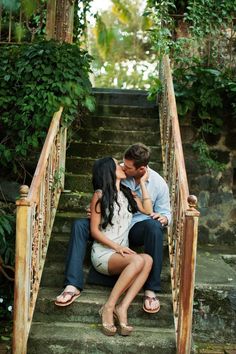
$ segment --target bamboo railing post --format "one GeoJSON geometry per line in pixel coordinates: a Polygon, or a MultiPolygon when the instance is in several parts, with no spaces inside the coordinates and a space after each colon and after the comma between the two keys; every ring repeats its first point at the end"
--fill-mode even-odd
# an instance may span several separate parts
{"type": "Polygon", "coordinates": [[[30,249],[30,231],[28,226],[29,222],[28,222],[30,215],[30,204],[27,198],[29,187],[25,185],[20,187],[20,198],[16,203],[17,207],[16,222],[16,249],[15,270],[14,306],[13,342],[13,350],[14,354],[25,354],[27,350],[26,346],[27,344],[28,321],[30,296],[29,284],[30,274],[30,259],[29,255],[30,249]]]}
{"type": "Polygon", "coordinates": [[[181,277],[179,293],[179,313],[177,334],[177,354],[189,354],[191,351],[192,323],[193,302],[194,294],[195,271],[196,265],[197,246],[198,230],[198,222],[199,212],[195,209],[197,202],[197,198],[194,196],[189,196],[188,201],[189,207],[185,213],[185,225],[183,239],[183,249],[181,269],[181,277]]]}

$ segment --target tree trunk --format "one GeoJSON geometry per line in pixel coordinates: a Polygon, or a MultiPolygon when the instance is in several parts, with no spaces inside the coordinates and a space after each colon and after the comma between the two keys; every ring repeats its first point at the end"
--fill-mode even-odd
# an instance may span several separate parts
{"type": "Polygon", "coordinates": [[[56,0],[48,0],[47,5],[47,11],[46,28],[46,40],[55,39],[55,25],[56,7],[56,0]]]}
{"type": "Polygon", "coordinates": [[[74,10],[74,0],[49,0],[47,7],[47,22],[46,27],[47,35],[47,39],[54,39],[61,42],[66,42],[73,43],[73,32],[74,10]]]}

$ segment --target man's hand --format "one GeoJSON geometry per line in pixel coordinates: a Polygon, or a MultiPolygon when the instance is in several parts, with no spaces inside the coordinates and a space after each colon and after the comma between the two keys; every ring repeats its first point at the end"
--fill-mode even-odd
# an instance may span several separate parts
{"type": "Polygon", "coordinates": [[[87,218],[91,219],[89,218],[91,218],[91,213],[90,204],[86,206],[85,211],[86,209],[87,218]]]}
{"type": "Polygon", "coordinates": [[[145,167],[145,171],[144,175],[140,178],[140,184],[142,182],[146,182],[147,181],[149,177],[149,173],[147,167],[145,167]]]}
{"type": "Polygon", "coordinates": [[[168,224],[168,220],[167,217],[158,213],[152,213],[150,216],[152,219],[157,220],[163,225],[161,226],[166,226],[168,224]]]}

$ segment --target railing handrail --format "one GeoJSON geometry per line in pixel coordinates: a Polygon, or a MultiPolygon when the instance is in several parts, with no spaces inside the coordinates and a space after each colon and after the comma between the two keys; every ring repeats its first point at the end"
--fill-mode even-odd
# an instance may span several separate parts
{"type": "Polygon", "coordinates": [[[52,119],[48,132],[38,163],[35,171],[29,191],[27,199],[31,202],[36,202],[38,197],[40,186],[41,180],[44,173],[50,152],[50,150],[54,140],[57,133],[57,130],[60,124],[61,115],[63,110],[62,106],[57,113],[55,113],[52,119]]]}
{"type": "Polygon", "coordinates": [[[168,104],[169,106],[172,124],[172,128],[174,133],[173,135],[175,147],[175,151],[176,163],[178,169],[179,175],[178,174],[181,188],[181,192],[183,196],[183,200],[184,206],[187,210],[188,205],[187,203],[187,199],[189,195],[189,190],[187,176],[186,172],[184,156],[181,136],[176,103],[172,77],[171,72],[169,57],[164,55],[163,62],[165,67],[168,68],[165,73],[166,77],[167,85],[169,87],[168,96],[168,104]]]}
{"type": "Polygon", "coordinates": [[[64,173],[61,177],[60,183],[54,183],[58,172],[65,168],[66,138],[66,127],[62,126],[61,122],[62,108],[54,114],[48,132],[35,172],[30,188],[23,186],[20,189],[20,198],[16,203],[17,207],[16,228],[15,277],[14,302],[13,344],[12,354],[26,354],[27,350],[27,342],[37,297],[48,246],[59,199],[61,191],[64,185],[64,173]]]}
{"type": "Polygon", "coordinates": [[[177,347],[177,354],[189,354],[191,350],[192,314],[195,274],[198,222],[199,212],[195,209],[197,200],[195,196],[189,196],[189,190],[179,124],[171,70],[169,57],[165,55],[162,60],[161,67],[162,91],[160,98],[160,125],[162,148],[162,154],[164,166],[164,175],[170,187],[171,202],[173,218],[173,222],[168,229],[168,238],[171,269],[171,277],[173,301],[173,305],[175,320],[176,337],[177,347]]]}

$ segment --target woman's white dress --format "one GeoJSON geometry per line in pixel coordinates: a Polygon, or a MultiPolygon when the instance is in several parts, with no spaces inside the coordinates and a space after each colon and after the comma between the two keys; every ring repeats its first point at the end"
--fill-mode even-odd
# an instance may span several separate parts
{"type": "MultiPolygon", "coordinates": [[[[114,202],[114,214],[112,220],[113,225],[108,224],[107,229],[101,229],[102,233],[115,242],[123,246],[128,246],[128,235],[132,217],[132,213],[128,211],[128,201],[121,190],[120,192],[119,190],[117,199],[120,207],[114,202]]],[[[109,259],[116,251],[100,243],[95,240],[92,247],[91,256],[92,263],[95,269],[99,272],[104,274],[109,275],[108,268],[108,263],[109,259]]]]}

